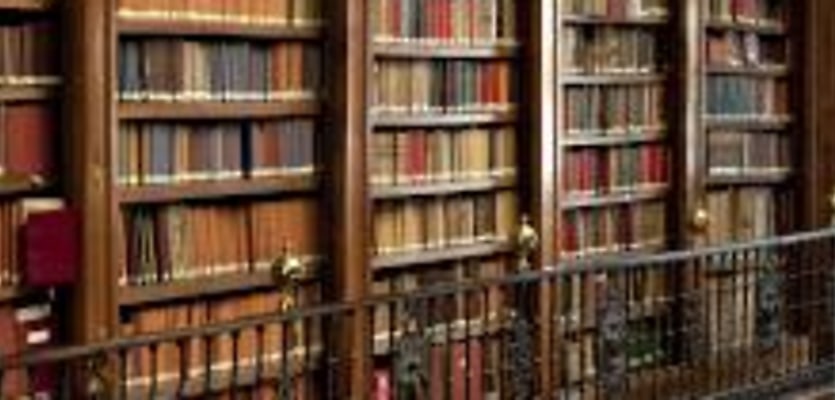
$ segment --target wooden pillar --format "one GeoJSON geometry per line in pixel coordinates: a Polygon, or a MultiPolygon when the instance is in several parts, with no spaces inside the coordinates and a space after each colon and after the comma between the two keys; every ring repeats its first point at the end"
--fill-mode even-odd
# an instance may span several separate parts
{"type": "MultiPolygon", "coordinates": [[[[335,300],[357,304],[366,296],[369,282],[368,209],[366,190],[366,167],[365,163],[367,124],[366,115],[366,86],[368,66],[366,28],[367,0],[331,0],[326,8],[329,29],[326,62],[329,66],[330,90],[328,94],[329,142],[324,150],[329,164],[325,181],[331,219],[331,253],[333,257],[335,300]]],[[[341,360],[351,362],[340,369],[339,398],[363,399],[368,398],[370,363],[370,329],[367,316],[368,310],[358,306],[351,318],[340,322],[343,329],[339,332],[338,355],[341,360]]]]}
{"type": "Polygon", "coordinates": [[[117,315],[114,298],[116,269],[111,262],[112,241],[110,235],[110,203],[109,180],[111,175],[108,149],[112,108],[109,101],[112,91],[109,61],[112,49],[109,31],[109,0],[62,1],[65,34],[63,41],[66,51],[64,55],[66,68],[65,123],[67,162],[67,191],[71,205],[80,213],[82,224],[80,236],[82,260],[80,279],[73,296],[73,339],[80,344],[112,337],[117,315]]]}
{"type": "MultiPolygon", "coordinates": [[[[540,237],[539,249],[535,264],[541,268],[549,268],[555,264],[556,220],[555,179],[557,175],[556,166],[555,135],[557,106],[555,101],[558,91],[556,80],[556,9],[553,1],[537,0],[527,3],[517,3],[522,9],[524,31],[520,35],[525,47],[525,59],[523,63],[526,79],[522,103],[529,105],[526,117],[530,120],[522,122],[523,152],[521,160],[529,164],[523,166],[528,173],[528,208],[534,225],[540,237]]],[[[542,282],[539,291],[539,331],[538,352],[541,358],[538,367],[540,396],[548,399],[553,393],[553,369],[554,357],[552,349],[553,305],[555,286],[550,282],[542,282]]]]}

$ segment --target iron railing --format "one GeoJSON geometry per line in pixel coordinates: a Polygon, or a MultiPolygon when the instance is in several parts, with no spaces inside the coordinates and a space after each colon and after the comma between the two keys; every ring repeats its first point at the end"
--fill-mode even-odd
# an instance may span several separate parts
{"type": "Polygon", "coordinates": [[[596,399],[737,398],[744,397],[767,398],[806,386],[834,381],[833,314],[835,299],[835,229],[716,248],[618,259],[570,263],[542,271],[435,286],[404,294],[379,297],[356,304],[336,304],[296,310],[223,324],[22,355],[0,361],[3,399],[25,394],[49,393],[58,398],[148,399],[165,398],[223,398],[289,399],[348,398],[344,383],[351,377],[366,377],[361,390],[364,399],[596,399]],[[350,336],[359,326],[364,333],[365,352],[350,347],[350,336]],[[350,373],[362,366],[364,374],[350,373]]]}

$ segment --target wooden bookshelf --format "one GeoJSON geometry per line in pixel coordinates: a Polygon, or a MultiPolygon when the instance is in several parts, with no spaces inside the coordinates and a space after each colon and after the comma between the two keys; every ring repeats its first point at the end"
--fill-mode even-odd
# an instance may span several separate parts
{"type": "Polygon", "coordinates": [[[55,100],[60,92],[60,89],[52,85],[40,86],[10,86],[4,86],[0,85],[0,102],[17,102],[40,101],[44,101],[55,100]]]}
{"type": "Polygon", "coordinates": [[[639,189],[635,191],[626,191],[621,193],[615,192],[610,194],[587,196],[582,196],[574,195],[565,197],[561,205],[565,209],[608,207],[621,204],[626,204],[650,201],[655,200],[664,200],[670,193],[669,187],[663,185],[644,189],[639,189]]]}
{"type": "Polygon", "coordinates": [[[297,101],[256,102],[162,102],[124,102],[119,104],[118,108],[119,118],[126,120],[194,120],[217,119],[264,119],[291,116],[316,116],[319,112],[319,106],[316,100],[299,100],[297,101]]]}
{"type": "Polygon", "coordinates": [[[417,266],[437,264],[450,261],[455,261],[474,258],[487,258],[494,257],[498,255],[505,255],[513,251],[513,245],[507,242],[495,241],[483,242],[469,245],[457,245],[446,248],[434,250],[424,250],[416,252],[412,252],[396,253],[388,255],[382,255],[375,257],[372,263],[373,272],[384,272],[413,268],[417,266]]]}
{"type": "Polygon", "coordinates": [[[117,30],[121,35],[130,36],[148,36],[155,37],[166,36],[189,37],[227,37],[251,39],[272,40],[290,39],[295,40],[317,40],[321,38],[323,33],[323,28],[316,26],[299,27],[228,23],[224,22],[149,20],[139,19],[117,18],[117,30]]]}
{"type": "Polygon", "coordinates": [[[190,183],[184,184],[177,183],[166,185],[153,185],[128,187],[118,189],[120,201],[124,204],[167,203],[189,200],[214,199],[234,197],[262,197],[286,194],[315,192],[319,186],[317,178],[313,175],[297,175],[284,177],[268,178],[237,179],[213,182],[190,183]]]}
{"type": "Polygon", "coordinates": [[[504,189],[513,189],[517,184],[517,180],[515,176],[503,176],[494,178],[476,179],[462,181],[406,185],[384,186],[372,188],[372,197],[376,199],[390,199],[427,196],[440,196],[460,193],[479,192],[486,192],[504,189]]]}
{"type": "Polygon", "coordinates": [[[443,43],[439,44],[415,43],[397,43],[375,42],[373,46],[373,51],[376,57],[399,58],[411,58],[416,59],[427,58],[490,59],[513,58],[519,56],[519,44],[453,44],[443,43]]]}
{"type": "Polygon", "coordinates": [[[516,122],[518,114],[514,111],[500,111],[498,112],[474,112],[447,114],[416,114],[412,115],[408,114],[401,115],[392,113],[384,113],[376,112],[371,114],[370,117],[373,121],[374,125],[378,127],[395,128],[422,127],[456,127],[467,126],[488,125],[511,124],[516,122]]]}
{"type": "Polygon", "coordinates": [[[0,11],[18,11],[41,12],[50,11],[54,10],[57,0],[0,0],[0,11]]]}

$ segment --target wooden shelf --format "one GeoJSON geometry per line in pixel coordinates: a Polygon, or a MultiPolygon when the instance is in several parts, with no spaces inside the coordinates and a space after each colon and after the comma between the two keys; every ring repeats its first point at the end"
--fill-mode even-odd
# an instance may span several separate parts
{"type": "Polygon", "coordinates": [[[605,147],[620,146],[665,141],[667,137],[664,129],[656,130],[649,134],[619,134],[597,135],[589,135],[579,134],[566,136],[561,142],[562,146],[567,147],[605,147]]]}
{"type": "Polygon", "coordinates": [[[788,67],[784,66],[709,66],[705,68],[708,74],[721,75],[741,75],[767,77],[783,77],[788,75],[788,67]]]}
{"type": "Polygon", "coordinates": [[[246,273],[222,275],[217,277],[141,286],[119,287],[119,304],[124,307],[134,307],[149,304],[170,302],[183,299],[216,296],[241,292],[275,288],[275,280],[269,271],[264,272],[246,273]]]}
{"type": "Polygon", "coordinates": [[[562,85],[637,85],[658,83],[662,83],[667,79],[667,75],[662,73],[642,73],[638,72],[633,74],[626,73],[598,74],[587,74],[577,73],[565,74],[559,78],[562,85]]]}
{"type": "Polygon", "coordinates": [[[669,187],[665,185],[660,185],[649,189],[644,189],[632,192],[615,193],[600,195],[576,196],[569,196],[561,202],[560,208],[564,210],[568,210],[580,208],[586,208],[605,207],[623,204],[636,203],[664,199],[669,193],[669,187]]]}
{"type": "Polygon", "coordinates": [[[8,10],[31,11],[53,11],[56,3],[55,0],[0,0],[0,10],[8,11],[8,10]]]}
{"type": "Polygon", "coordinates": [[[449,261],[453,261],[472,258],[487,257],[508,253],[512,250],[513,246],[509,242],[501,241],[490,241],[490,242],[471,244],[473,245],[462,245],[446,248],[377,256],[374,259],[372,263],[372,270],[375,272],[381,272],[408,268],[417,265],[435,264],[449,261]]]}
{"type": "Polygon", "coordinates": [[[284,39],[307,40],[315,40],[322,37],[323,28],[314,26],[308,27],[276,26],[251,24],[179,20],[153,20],[118,18],[117,29],[120,34],[134,36],[205,36],[216,37],[221,36],[271,40],[284,39]]]}
{"type": "Polygon", "coordinates": [[[16,287],[0,287],[0,303],[4,303],[15,300],[25,295],[26,291],[16,287]]]}
{"type": "Polygon", "coordinates": [[[704,23],[705,29],[726,31],[728,30],[757,33],[765,35],[783,35],[787,33],[786,27],[778,24],[758,24],[722,21],[709,21],[704,23]]]}
{"type": "Polygon", "coordinates": [[[46,85],[23,85],[19,86],[15,85],[0,85],[0,102],[35,101],[42,101],[56,99],[58,90],[56,86],[46,85]]]}
{"type": "Polygon", "coordinates": [[[402,114],[380,113],[372,113],[371,117],[373,124],[379,127],[456,127],[480,125],[503,124],[515,123],[517,119],[517,115],[515,111],[506,111],[502,112],[481,112],[446,114],[402,114]]]}
{"type": "Polygon", "coordinates": [[[586,255],[580,256],[573,254],[564,253],[561,260],[555,268],[557,269],[566,268],[582,268],[586,266],[591,266],[602,263],[606,264],[613,263],[625,260],[645,257],[669,250],[669,247],[664,243],[645,243],[643,244],[637,244],[631,249],[620,250],[618,249],[610,249],[594,252],[589,251],[586,255]]]}
{"type": "Polygon", "coordinates": [[[418,196],[429,196],[446,195],[473,192],[482,192],[514,188],[517,184],[517,180],[515,176],[503,176],[499,177],[461,181],[405,185],[385,186],[374,187],[372,190],[372,197],[376,199],[387,199],[408,198],[418,196]]]}
{"type": "MultiPolygon", "coordinates": [[[[27,183],[22,182],[20,183],[10,183],[0,184],[0,198],[19,197],[24,196],[28,196],[48,192],[55,186],[49,183],[41,184],[27,183]]],[[[0,180],[2,180],[1,176],[0,180]]]]}
{"type": "Polygon", "coordinates": [[[298,175],[285,177],[242,179],[208,182],[164,185],[128,186],[118,189],[120,202],[126,204],[155,203],[162,203],[189,200],[210,199],[228,197],[248,197],[265,196],[286,193],[312,192],[318,189],[318,178],[314,175],[298,175]]]}
{"type": "Polygon", "coordinates": [[[670,20],[668,17],[649,17],[627,18],[616,18],[605,16],[566,14],[561,16],[562,22],[566,24],[581,25],[626,25],[649,26],[663,26],[669,24],[670,20]]]}
{"type": "Polygon", "coordinates": [[[786,184],[793,175],[789,170],[783,172],[761,173],[747,173],[731,175],[730,174],[722,175],[709,175],[706,183],[710,186],[760,186],[779,185],[786,184]]]}
{"type": "Polygon", "coordinates": [[[403,58],[455,58],[459,59],[470,58],[486,58],[490,59],[518,57],[520,45],[516,44],[488,43],[482,44],[435,43],[416,41],[416,42],[395,42],[391,43],[379,42],[374,43],[372,52],[378,57],[403,58]]]}
{"type": "Polygon", "coordinates": [[[792,123],[792,118],[788,116],[760,117],[747,117],[705,116],[703,121],[707,129],[729,129],[772,130],[781,130],[786,129],[788,125],[792,123]]]}
{"type": "Polygon", "coordinates": [[[319,101],[315,100],[297,100],[299,101],[254,102],[121,102],[118,107],[119,117],[123,119],[144,120],[168,120],[173,119],[184,120],[231,119],[263,119],[286,116],[314,116],[320,113],[319,101]]]}

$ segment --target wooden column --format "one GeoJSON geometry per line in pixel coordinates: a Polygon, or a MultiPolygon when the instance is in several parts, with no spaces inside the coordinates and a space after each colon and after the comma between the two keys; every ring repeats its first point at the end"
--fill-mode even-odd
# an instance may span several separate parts
{"type": "MultiPolygon", "coordinates": [[[[366,79],[367,64],[366,41],[366,0],[331,0],[326,8],[329,29],[327,41],[329,47],[326,56],[330,91],[328,95],[329,139],[325,152],[329,164],[326,179],[326,196],[329,202],[330,217],[331,253],[333,257],[335,300],[358,304],[366,296],[369,282],[369,258],[368,249],[369,221],[366,188],[366,79]]],[[[342,361],[350,360],[351,365],[341,367],[338,394],[341,398],[366,399],[369,380],[370,362],[370,343],[367,310],[357,306],[357,311],[350,320],[345,320],[339,335],[338,355],[342,361]]]]}
{"type": "Polygon", "coordinates": [[[78,210],[82,219],[81,242],[82,264],[80,281],[73,292],[73,340],[83,343],[99,340],[112,336],[117,314],[114,301],[116,267],[111,264],[110,205],[109,181],[110,177],[109,146],[111,107],[109,100],[112,90],[108,60],[112,57],[109,30],[109,0],[62,1],[65,31],[65,63],[67,67],[65,105],[67,144],[67,190],[71,204],[78,210]]]}
{"type": "MultiPolygon", "coordinates": [[[[517,3],[522,7],[524,32],[520,35],[525,47],[525,59],[523,63],[526,78],[523,105],[528,105],[527,121],[522,124],[522,134],[525,138],[521,160],[529,164],[523,167],[528,173],[528,208],[534,225],[540,237],[539,249],[535,264],[541,268],[551,268],[555,263],[556,222],[555,177],[557,176],[555,142],[557,84],[556,79],[556,22],[554,1],[536,0],[528,3],[517,3]]],[[[556,288],[549,282],[542,282],[539,293],[539,314],[540,322],[538,351],[541,357],[538,372],[542,398],[548,398],[553,392],[553,369],[552,336],[553,318],[552,305],[556,288]]]]}
{"type": "Polygon", "coordinates": [[[832,224],[833,212],[831,197],[835,191],[835,164],[831,161],[835,151],[835,22],[835,2],[828,0],[807,0],[805,9],[803,39],[801,72],[805,78],[803,84],[803,105],[800,109],[805,128],[803,132],[804,154],[801,166],[804,191],[804,210],[803,221],[806,229],[820,228],[832,224]]]}

